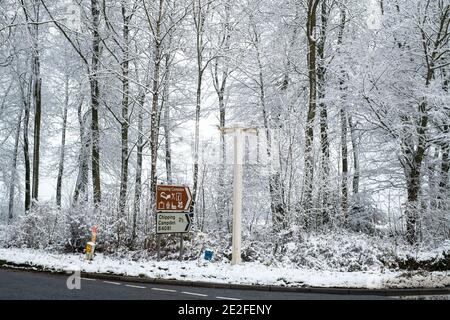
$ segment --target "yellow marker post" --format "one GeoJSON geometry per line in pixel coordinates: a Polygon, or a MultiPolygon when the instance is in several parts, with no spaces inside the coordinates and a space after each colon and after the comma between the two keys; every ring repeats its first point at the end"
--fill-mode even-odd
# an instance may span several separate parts
{"type": "Polygon", "coordinates": [[[92,236],[91,240],[94,244],[96,242],[97,230],[97,226],[94,226],[92,229],[92,236]]]}
{"type": "Polygon", "coordinates": [[[85,253],[86,251],[86,260],[93,260],[94,253],[96,244],[97,228],[97,226],[94,226],[92,229],[92,234],[91,241],[87,243],[85,253]]]}

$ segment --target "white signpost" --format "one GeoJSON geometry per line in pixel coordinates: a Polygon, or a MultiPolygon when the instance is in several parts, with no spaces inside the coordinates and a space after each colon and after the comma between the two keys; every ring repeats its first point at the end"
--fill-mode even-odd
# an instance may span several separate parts
{"type": "Polygon", "coordinates": [[[241,229],[242,221],[242,201],[243,179],[243,164],[244,160],[243,156],[244,152],[244,146],[243,139],[246,134],[256,134],[258,129],[252,128],[245,128],[238,124],[233,127],[220,129],[226,134],[234,133],[234,157],[233,202],[232,240],[232,258],[231,265],[241,264],[241,239],[242,233],[241,229]]]}
{"type": "Polygon", "coordinates": [[[191,223],[191,219],[188,213],[169,213],[157,212],[157,222],[156,220],[157,227],[157,234],[180,233],[186,233],[190,231],[191,223]]]}

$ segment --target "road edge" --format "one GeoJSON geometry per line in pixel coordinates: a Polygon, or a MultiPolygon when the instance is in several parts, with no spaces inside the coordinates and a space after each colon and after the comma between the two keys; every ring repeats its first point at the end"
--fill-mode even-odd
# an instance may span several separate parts
{"type": "MultiPolygon", "coordinates": [[[[145,277],[131,276],[109,273],[94,273],[81,271],[81,277],[93,279],[119,281],[137,283],[146,283],[168,285],[175,285],[193,287],[228,289],[251,290],[279,292],[318,293],[316,294],[365,295],[388,296],[394,296],[441,295],[450,294],[450,287],[436,288],[394,288],[378,289],[356,288],[318,287],[290,287],[267,285],[256,285],[242,284],[220,283],[201,281],[195,281],[172,279],[153,278],[145,277]]],[[[12,263],[4,260],[0,260],[0,269],[5,269],[56,274],[67,274],[67,272],[62,270],[53,269],[37,265],[12,263]]]]}

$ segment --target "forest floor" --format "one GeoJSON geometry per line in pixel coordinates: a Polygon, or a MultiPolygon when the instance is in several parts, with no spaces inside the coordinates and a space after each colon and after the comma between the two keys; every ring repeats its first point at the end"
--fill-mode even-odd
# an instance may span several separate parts
{"type": "Polygon", "coordinates": [[[450,270],[435,271],[416,270],[412,271],[398,270],[383,268],[366,271],[352,271],[320,270],[303,267],[274,267],[265,265],[259,262],[245,262],[240,265],[232,266],[228,263],[221,261],[210,262],[202,259],[190,261],[155,261],[151,259],[112,256],[100,253],[96,255],[93,261],[86,261],[83,254],[70,254],[58,253],[47,250],[39,250],[24,248],[0,248],[0,263],[11,263],[31,266],[37,269],[52,271],[65,272],[77,270],[90,273],[105,273],[129,276],[204,282],[299,287],[367,288],[371,289],[392,288],[436,288],[450,286],[450,270]]]}

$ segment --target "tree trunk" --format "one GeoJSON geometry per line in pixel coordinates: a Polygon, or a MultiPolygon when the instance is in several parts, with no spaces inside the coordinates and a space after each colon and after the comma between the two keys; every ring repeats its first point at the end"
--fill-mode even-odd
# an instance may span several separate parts
{"type": "Polygon", "coordinates": [[[348,159],[347,136],[348,128],[347,121],[347,117],[345,109],[343,106],[340,110],[341,128],[341,145],[342,167],[341,194],[341,207],[343,218],[344,224],[348,223],[347,222],[348,216],[348,159]]]}
{"type": "MultiPolygon", "coordinates": [[[[448,200],[448,196],[449,192],[448,187],[449,174],[450,164],[450,144],[449,140],[444,138],[441,144],[442,158],[441,160],[440,177],[438,195],[438,204],[441,209],[447,208],[443,205],[442,201],[448,200]]],[[[444,83],[443,84],[443,89],[448,95],[449,84],[450,80],[447,76],[446,70],[443,70],[444,83]]],[[[450,127],[449,123],[444,123],[442,127],[442,131],[443,137],[449,137],[450,127]]],[[[450,111],[447,115],[448,120],[450,117],[450,111]]]]}
{"type": "Polygon", "coordinates": [[[23,139],[23,151],[24,155],[25,177],[25,214],[29,211],[31,207],[31,170],[30,166],[29,143],[29,129],[30,107],[30,100],[31,80],[30,78],[28,89],[29,89],[27,95],[23,95],[24,110],[23,139]]]}
{"type": "Polygon", "coordinates": [[[163,124],[164,130],[165,152],[166,179],[166,180],[169,185],[172,184],[172,168],[171,145],[171,129],[170,106],[169,102],[170,76],[170,62],[171,56],[168,54],[166,54],[165,63],[165,78],[163,92],[162,110],[164,111],[164,117],[163,124]]]}
{"type": "MultiPolygon", "coordinates": [[[[405,162],[407,167],[405,168],[407,184],[407,194],[406,217],[406,239],[411,244],[415,243],[417,240],[416,222],[421,210],[419,200],[418,198],[421,190],[421,169],[427,145],[427,136],[428,116],[426,109],[427,104],[424,99],[419,105],[420,118],[418,124],[417,131],[418,137],[417,146],[410,145],[407,150],[410,150],[409,156],[405,162]]],[[[427,87],[429,84],[430,76],[427,81],[427,87]]]]}
{"type": "MultiPolygon", "coordinates": [[[[221,229],[223,223],[224,217],[228,211],[226,189],[225,179],[226,171],[226,145],[225,134],[223,130],[220,130],[220,149],[221,159],[220,166],[218,174],[218,198],[217,219],[217,224],[221,229]]],[[[226,122],[226,108],[224,98],[224,94],[223,90],[219,90],[218,94],[219,112],[219,126],[221,129],[225,128],[226,122]]]]}
{"type": "Polygon", "coordinates": [[[359,180],[360,176],[359,153],[359,141],[357,141],[357,139],[356,124],[354,123],[351,115],[348,115],[348,121],[350,129],[350,134],[352,146],[353,156],[353,169],[354,169],[352,185],[353,195],[356,198],[359,192],[359,180]]]}
{"type": "Polygon", "coordinates": [[[138,118],[138,136],[136,158],[136,167],[135,184],[133,208],[133,215],[131,243],[133,245],[135,241],[136,237],[136,226],[137,218],[140,213],[141,200],[142,188],[142,177],[143,155],[143,146],[144,148],[143,139],[144,136],[143,131],[143,109],[145,98],[145,93],[141,93],[138,102],[139,107],[138,118]]]}
{"type": "Polygon", "coordinates": [[[327,9],[327,1],[323,0],[321,7],[321,19],[320,40],[317,48],[318,56],[317,81],[317,91],[319,103],[320,117],[320,134],[322,174],[323,175],[322,182],[322,203],[321,224],[326,224],[329,220],[329,213],[328,209],[330,204],[329,201],[330,192],[329,187],[329,159],[330,157],[328,135],[328,115],[327,106],[325,102],[326,76],[327,70],[325,64],[325,47],[327,26],[328,22],[327,9]]]}
{"type": "Polygon", "coordinates": [[[92,47],[91,73],[89,77],[91,93],[91,115],[92,155],[91,153],[92,161],[92,171],[93,193],[93,199],[96,206],[100,205],[101,199],[101,189],[100,166],[100,143],[99,120],[99,108],[100,102],[99,81],[99,77],[98,73],[100,68],[100,35],[99,33],[100,17],[99,5],[98,0],[91,0],[92,33],[93,31],[92,47]]]}
{"type": "MultiPolygon", "coordinates": [[[[224,130],[226,123],[226,114],[225,91],[229,74],[228,58],[221,58],[217,57],[214,62],[213,75],[213,83],[218,98],[219,114],[219,128],[224,130]],[[219,65],[220,61],[223,61],[222,76],[219,80],[219,65]]],[[[223,130],[220,130],[220,145],[221,161],[217,181],[218,186],[217,199],[218,207],[216,211],[217,223],[219,229],[221,229],[225,214],[228,212],[227,203],[227,199],[225,182],[226,150],[225,134],[223,130]]],[[[229,22],[230,24],[230,15],[231,7],[229,2],[224,2],[225,17],[223,23],[223,27],[221,35],[219,39],[219,48],[221,52],[224,52],[225,57],[230,47],[230,40],[231,38],[229,22]]]]}
{"type": "Polygon", "coordinates": [[[61,208],[62,192],[62,183],[64,170],[65,152],[66,135],[67,121],[67,116],[69,104],[69,78],[70,77],[66,76],[65,81],[65,100],[63,112],[63,118],[61,138],[60,157],[59,161],[57,181],[56,188],[56,204],[58,208],[61,208]]]}
{"type": "MultiPolygon", "coordinates": [[[[339,84],[339,88],[341,92],[341,106],[340,111],[341,133],[341,154],[342,168],[341,191],[341,205],[342,217],[344,225],[347,223],[348,217],[348,150],[347,141],[348,125],[346,105],[346,90],[345,79],[346,75],[343,66],[341,66],[339,84]]],[[[345,27],[346,13],[345,8],[341,8],[341,19],[340,23],[337,43],[338,47],[338,52],[340,52],[340,47],[343,42],[343,36],[345,27]]]]}
{"type": "Polygon", "coordinates": [[[21,130],[22,116],[23,112],[21,108],[19,116],[15,136],[15,141],[13,154],[11,175],[9,193],[8,217],[8,220],[12,220],[14,215],[14,206],[15,190],[17,171],[17,162],[19,143],[21,130]]]}
{"type": "Polygon", "coordinates": [[[406,238],[411,245],[417,241],[417,233],[416,226],[417,219],[419,215],[419,211],[421,210],[418,198],[420,191],[420,171],[415,168],[410,173],[408,177],[407,186],[407,194],[406,217],[406,238]]]}
{"type": "Polygon", "coordinates": [[[90,143],[91,145],[90,133],[86,126],[88,114],[82,115],[82,106],[83,104],[81,100],[78,107],[78,113],[77,111],[79,125],[80,135],[80,147],[78,163],[78,174],[73,197],[73,202],[77,203],[82,195],[83,200],[87,200],[87,188],[89,172],[89,164],[88,166],[89,153],[90,143]]]}
{"type": "Polygon", "coordinates": [[[32,0],[31,6],[27,6],[23,0],[21,0],[22,9],[24,13],[26,24],[31,40],[32,45],[31,50],[31,70],[32,102],[34,109],[34,135],[32,167],[31,204],[32,205],[38,201],[39,186],[39,174],[41,125],[41,84],[42,80],[40,74],[40,63],[39,40],[40,0],[32,0]],[[30,17],[30,11],[34,14],[30,17]]]}
{"type": "Polygon", "coordinates": [[[203,41],[204,25],[206,14],[200,0],[196,9],[194,1],[194,19],[196,30],[196,42],[197,64],[197,83],[196,98],[195,121],[194,146],[194,158],[193,181],[192,204],[191,202],[190,212],[194,213],[196,202],[198,186],[199,156],[199,127],[201,106],[202,88],[202,81],[204,69],[203,62],[203,53],[204,45],[203,41]]]}
{"type": "Polygon", "coordinates": [[[197,84],[196,101],[195,124],[194,148],[194,162],[193,181],[193,185],[192,202],[190,210],[191,214],[194,212],[197,194],[198,185],[199,153],[199,124],[200,120],[201,100],[201,96],[202,76],[203,76],[201,68],[201,59],[199,59],[199,63],[197,84]]]}
{"type": "Polygon", "coordinates": [[[156,21],[154,45],[154,65],[153,76],[152,93],[153,95],[152,100],[151,123],[150,143],[151,153],[151,195],[152,199],[151,203],[154,204],[156,201],[157,171],[158,142],[159,132],[158,117],[159,119],[159,110],[158,106],[159,98],[161,55],[161,41],[160,37],[161,31],[161,23],[163,4],[163,0],[159,0],[159,6],[158,17],[156,21]]]}
{"type": "MultiPolygon", "coordinates": [[[[123,41],[122,52],[122,102],[121,136],[121,177],[119,197],[119,207],[120,219],[125,216],[128,185],[128,146],[129,124],[129,114],[128,116],[129,101],[129,25],[130,18],[127,14],[125,4],[122,2],[123,41]]],[[[125,228],[124,227],[121,222],[119,229],[125,228]]],[[[120,234],[123,230],[119,230],[120,234]]]]}
{"type": "Polygon", "coordinates": [[[305,217],[304,218],[304,223],[306,228],[310,227],[312,204],[312,197],[314,173],[314,124],[316,115],[317,83],[316,54],[317,46],[315,36],[317,6],[320,0],[308,0],[307,5],[307,20],[306,27],[308,50],[307,57],[309,88],[308,110],[307,114],[305,134],[304,167],[304,180],[302,205],[305,217]]]}
{"type": "Polygon", "coordinates": [[[40,155],[41,124],[41,83],[39,62],[39,58],[38,54],[33,60],[35,60],[34,82],[33,97],[35,111],[34,120],[34,134],[33,155],[33,159],[32,190],[32,204],[36,203],[38,202],[39,186],[39,177],[40,155]]]}
{"type": "Polygon", "coordinates": [[[299,1],[298,3],[295,7],[295,12],[293,21],[294,27],[286,54],[287,59],[286,60],[285,66],[285,70],[282,83],[280,89],[282,92],[286,92],[290,83],[290,79],[291,59],[291,54],[293,50],[295,44],[298,38],[298,32],[299,26],[298,22],[300,11],[300,7],[301,3],[299,1]]]}
{"type": "MultiPolygon", "coordinates": [[[[440,150],[439,146],[433,145],[428,149],[427,155],[425,156],[426,162],[426,174],[428,178],[427,200],[421,202],[422,212],[427,213],[425,214],[430,216],[431,210],[436,210],[437,204],[437,200],[438,178],[438,174],[439,172],[437,163],[440,157],[440,150]]],[[[423,190],[420,196],[423,197],[423,190]]]]}

